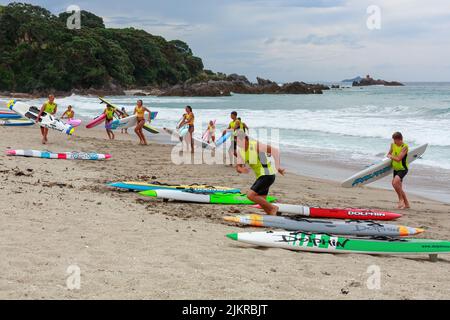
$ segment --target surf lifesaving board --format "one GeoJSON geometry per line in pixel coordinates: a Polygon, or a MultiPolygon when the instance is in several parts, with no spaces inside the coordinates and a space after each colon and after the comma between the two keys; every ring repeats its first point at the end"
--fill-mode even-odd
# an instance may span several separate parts
{"type": "MultiPolygon", "coordinates": [[[[67,124],[51,115],[43,112],[40,119],[39,124],[42,127],[53,129],[57,131],[72,135],[75,129],[71,125],[67,124]]],[[[30,106],[22,102],[14,100],[10,100],[8,103],[8,108],[18,113],[24,117],[36,123],[37,118],[40,111],[36,106],[30,106]]]]}
{"type": "Polygon", "coordinates": [[[374,222],[360,221],[336,221],[328,220],[308,219],[303,217],[293,216],[288,217],[264,215],[251,214],[249,215],[242,215],[230,217],[224,217],[224,221],[239,223],[252,226],[259,227],[279,228],[290,231],[300,231],[314,233],[322,233],[338,235],[371,236],[401,237],[408,236],[413,236],[421,233],[425,230],[418,228],[413,228],[405,226],[400,226],[388,224],[382,224],[374,222]]]}
{"type": "MultiPolygon", "coordinates": [[[[170,200],[174,200],[178,201],[199,203],[222,204],[247,205],[255,204],[251,201],[250,201],[245,194],[227,193],[202,194],[190,192],[183,191],[169,190],[151,190],[147,191],[143,191],[138,193],[145,197],[151,197],[170,200]]],[[[267,201],[272,202],[277,199],[268,195],[267,201]]]]}
{"type": "MultiPolygon", "coordinates": [[[[366,209],[348,208],[319,208],[288,204],[274,203],[278,208],[278,212],[284,214],[306,216],[304,217],[321,218],[347,219],[356,220],[394,220],[400,218],[401,214],[386,211],[366,209]]],[[[260,206],[258,205],[254,207],[260,208],[260,206]]]]}
{"type": "Polygon", "coordinates": [[[112,187],[120,188],[135,191],[160,190],[175,190],[182,191],[187,190],[194,193],[217,193],[221,192],[232,193],[240,193],[240,189],[231,188],[219,186],[202,185],[198,184],[186,185],[174,185],[154,183],[135,182],[129,181],[124,182],[120,182],[110,183],[108,185],[112,187]]]}
{"type": "MultiPolygon", "coordinates": [[[[136,126],[137,124],[137,116],[135,115],[131,115],[131,116],[119,119],[113,120],[111,124],[111,128],[112,130],[121,129],[125,129],[136,126]]],[[[151,112],[151,117],[152,121],[156,116],[158,112],[151,112]]]]}
{"type": "Polygon", "coordinates": [[[49,151],[27,150],[7,150],[6,153],[9,156],[19,156],[40,158],[51,159],[79,160],[101,160],[110,159],[112,155],[106,154],[91,153],[79,152],[70,152],[56,153],[49,151]]]}
{"type": "Polygon", "coordinates": [[[273,232],[257,232],[228,234],[227,237],[234,240],[259,246],[280,248],[292,250],[317,252],[338,253],[351,253],[374,254],[391,255],[404,254],[408,255],[425,254],[433,254],[450,253],[450,242],[441,240],[415,239],[389,239],[385,240],[369,239],[335,236],[323,234],[311,234],[300,232],[291,232],[287,231],[273,232]]]}
{"type": "Polygon", "coordinates": [[[23,117],[21,115],[14,112],[7,113],[5,112],[0,112],[0,119],[19,119],[23,117]]]}
{"type": "Polygon", "coordinates": [[[25,119],[12,119],[10,120],[0,120],[0,126],[30,126],[35,124],[33,121],[25,119]]]}
{"type": "Polygon", "coordinates": [[[216,147],[218,147],[224,143],[232,136],[232,132],[230,131],[228,132],[217,140],[216,143],[216,147]]]}
{"type": "MultiPolygon", "coordinates": [[[[391,164],[392,160],[386,157],[382,160],[357,173],[346,180],[341,184],[342,187],[349,188],[367,184],[371,183],[380,179],[387,176],[393,172],[391,164]]],[[[407,160],[409,164],[414,161],[420,157],[424,154],[427,148],[428,144],[425,144],[418,147],[409,149],[407,160]]]]}
{"type": "MultiPolygon", "coordinates": [[[[204,149],[214,149],[215,147],[214,145],[210,144],[209,144],[194,136],[193,139],[195,144],[199,145],[200,146],[204,149]]],[[[182,138],[178,133],[176,130],[174,130],[167,128],[163,128],[163,129],[166,133],[170,135],[176,139],[181,140],[182,138]]]]}

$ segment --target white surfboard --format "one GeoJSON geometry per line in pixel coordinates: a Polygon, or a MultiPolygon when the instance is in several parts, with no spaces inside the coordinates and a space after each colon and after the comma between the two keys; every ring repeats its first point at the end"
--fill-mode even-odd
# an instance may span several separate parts
{"type": "MultiPolygon", "coordinates": [[[[378,180],[391,174],[393,170],[391,164],[392,160],[386,157],[379,162],[374,164],[359,172],[347,179],[340,185],[346,188],[350,188],[367,184],[371,183],[378,180]]],[[[428,144],[425,144],[418,147],[409,149],[407,161],[410,163],[421,157],[425,152],[427,148],[428,144]]]]}

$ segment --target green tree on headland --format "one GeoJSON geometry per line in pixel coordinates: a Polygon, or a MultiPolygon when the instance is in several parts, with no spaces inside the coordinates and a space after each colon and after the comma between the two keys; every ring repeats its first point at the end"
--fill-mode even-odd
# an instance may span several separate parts
{"type": "Polygon", "coordinates": [[[85,11],[81,12],[81,30],[69,30],[65,25],[70,14],[64,12],[57,17],[43,7],[20,3],[12,3],[0,8],[0,80],[0,90],[23,92],[30,92],[48,90],[57,90],[68,91],[72,89],[105,88],[115,85],[126,87],[137,85],[141,86],[154,85],[173,85],[204,74],[202,60],[194,55],[187,44],[179,40],[167,41],[163,38],[134,28],[118,29],[105,28],[102,18],[85,11]]]}

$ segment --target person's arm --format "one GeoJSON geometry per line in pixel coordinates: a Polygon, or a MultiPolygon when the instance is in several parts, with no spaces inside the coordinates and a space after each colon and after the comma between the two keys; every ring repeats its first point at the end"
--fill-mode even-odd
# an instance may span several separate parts
{"type": "Polygon", "coordinates": [[[392,158],[391,157],[393,150],[392,146],[391,144],[389,151],[387,155],[388,158],[392,158]]]}
{"type": "Polygon", "coordinates": [[[151,120],[151,112],[148,108],[144,107],[144,110],[148,112],[149,116],[148,114],[148,122],[151,122],[152,118],[151,120]]]}
{"type": "Polygon", "coordinates": [[[65,119],[64,118],[67,113],[67,111],[66,111],[62,114],[61,119],[65,119]]]}
{"type": "Polygon", "coordinates": [[[277,170],[281,175],[285,175],[285,170],[281,166],[280,154],[279,149],[274,147],[270,145],[268,145],[258,142],[257,148],[258,152],[265,152],[269,154],[273,157],[275,162],[275,166],[277,170]]]}
{"type": "Polygon", "coordinates": [[[41,118],[42,114],[44,111],[45,107],[45,103],[44,103],[41,108],[36,120],[36,123],[39,123],[39,121],[41,118]]]}
{"type": "Polygon", "coordinates": [[[406,156],[408,150],[405,146],[405,148],[403,148],[401,152],[397,157],[390,155],[390,157],[389,158],[393,160],[398,162],[402,161],[405,156],[406,156]]]}

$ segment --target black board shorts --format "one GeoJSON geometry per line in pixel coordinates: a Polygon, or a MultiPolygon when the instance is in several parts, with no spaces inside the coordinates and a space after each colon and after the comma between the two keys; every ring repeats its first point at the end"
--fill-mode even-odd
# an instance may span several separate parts
{"type": "Polygon", "coordinates": [[[261,196],[265,196],[268,195],[270,187],[275,181],[275,175],[264,175],[260,177],[259,177],[251,187],[250,189],[256,193],[261,196]]]}
{"type": "Polygon", "coordinates": [[[401,180],[402,182],[404,178],[407,175],[408,171],[409,170],[405,170],[395,171],[394,169],[393,177],[396,178],[394,177],[399,176],[401,180]]]}

